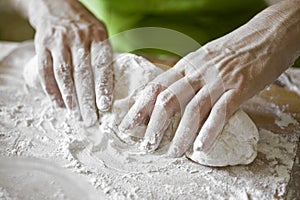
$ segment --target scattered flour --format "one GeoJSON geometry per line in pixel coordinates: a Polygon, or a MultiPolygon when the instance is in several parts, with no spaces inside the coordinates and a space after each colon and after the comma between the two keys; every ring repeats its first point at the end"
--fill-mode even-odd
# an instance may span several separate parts
{"type": "Polygon", "coordinates": [[[275,120],[275,124],[279,126],[282,130],[283,129],[291,124],[296,125],[298,125],[298,121],[294,119],[291,115],[291,114],[284,113],[279,110],[278,111],[277,113],[276,113],[278,117],[279,118],[275,120]]]}
{"type": "MultiPolygon", "coordinates": [[[[259,130],[259,137],[257,158],[251,165],[241,166],[216,168],[206,167],[192,162],[185,157],[179,158],[168,158],[164,156],[170,139],[166,138],[155,154],[139,154],[136,144],[128,145],[118,138],[118,131],[115,126],[124,113],[120,112],[120,116],[114,118],[114,124],[103,124],[85,129],[82,123],[75,122],[66,115],[66,109],[54,108],[49,100],[40,91],[25,87],[21,72],[25,63],[35,54],[26,44],[11,52],[10,56],[1,60],[0,67],[0,156],[9,157],[30,157],[48,160],[84,178],[98,190],[104,192],[107,199],[283,199],[286,193],[286,187],[289,180],[298,139],[298,135],[277,135],[265,130],[259,130]]],[[[130,107],[134,100],[134,93],[138,93],[139,89],[132,89],[130,95],[125,93],[115,97],[130,107]]],[[[144,77],[147,70],[138,68],[139,57],[134,57],[128,62],[130,66],[134,65],[144,77]]],[[[136,80],[141,86],[148,81],[136,76],[136,80]]],[[[122,73],[115,73],[122,81],[122,74],[130,73],[124,68],[122,73]]],[[[110,118],[115,116],[103,116],[99,121],[103,121],[105,117],[110,118]]],[[[174,128],[169,127],[170,135],[174,128]]],[[[120,82],[120,87],[126,86],[120,82]]],[[[4,186],[0,185],[3,189],[8,190],[4,186]]],[[[173,119],[173,126],[177,120],[173,119]]],[[[118,105],[114,105],[116,110],[118,105]]]]}
{"type": "Polygon", "coordinates": [[[12,198],[10,195],[4,188],[0,187],[0,199],[3,200],[16,200],[16,198],[12,198]]]}
{"type": "MultiPolygon", "coordinates": [[[[141,126],[127,137],[118,130],[118,126],[129,110],[136,99],[141,89],[145,88],[146,84],[160,74],[162,70],[142,57],[127,53],[115,55],[113,64],[115,80],[114,85],[114,100],[111,112],[105,112],[100,119],[100,131],[104,133],[106,138],[101,134],[101,138],[92,138],[91,141],[99,141],[99,144],[94,143],[94,146],[98,146],[101,150],[98,157],[107,156],[107,158],[112,157],[117,154],[122,155],[126,155],[125,160],[129,158],[135,160],[141,155],[140,161],[148,156],[142,154],[138,150],[134,148],[139,146],[139,142],[141,142],[146,129],[146,125],[141,126]],[[123,141],[127,143],[136,144],[130,147],[128,144],[125,144],[117,138],[112,138],[112,132],[123,141]],[[106,149],[110,150],[111,155],[106,155],[106,149]],[[104,145],[110,148],[104,149],[103,149],[104,145]],[[107,140],[107,144],[103,143],[107,140]]],[[[207,153],[195,151],[188,157],[194,161],[209,166],[223,166],[243,164],[250,164],[256,157],[257,153],[258,131],[255,125],[245,112],[239,110],[229,121],[209,152],[207,153]]],[[[37,75],[37,59],[35,57],[29,61],[24,70],[24,78],[27,84],[35,89],[39,87],[37,75]]],[[[169,144],[173,136],[178,124],[179,118],[173,120],[165,135],[170,137],[167,138],[169,144]]],[[[162,144],[166,144],[165,139],[162,144]]]]}

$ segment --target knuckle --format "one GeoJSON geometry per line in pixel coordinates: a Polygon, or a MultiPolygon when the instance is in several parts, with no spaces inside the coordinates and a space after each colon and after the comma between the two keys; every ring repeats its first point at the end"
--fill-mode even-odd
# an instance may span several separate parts
{"type": "Polygon", "coordinates": [[[52,68],[52,65],[50,60],[46,58],[40,58],[38,61],[38,69],[40,72],[45,71],[45,72],[49,71],[49,68],[52,68]]]}
{"type": "Polygon", "coordinates": [[[70,69],[69,71],[70,67],[69,64],[64,63],[62,64],[57,65],[54,69],[55,74],[59,77],[62,78],[69,77],[71,76],[70,69]]]}
{"type": "Polygon", "coordinates": [[[90,53],[86,48],[80,47],[79,48],[75,48],[72,50],[73,54],[73,59],[72,57],[74,65],[79,65],[80,63],[84,64],[83,63],[87,65],[88,63],[89,65],[90,59],[90,53]]]}
{"type": "Polygon", "coordinates": [[[164,91],[158,95],[156,102],[156,105],[159,105],[164,107],[167,106],[173,102],[176,97],[174,94],[167,90],[164,91]]]}
{"type": "Polygon", "coordinates": [[[78,45],[85,43],[87,39],[87,35],[88,35],[85,30],[80,29],[76,29],[78,30],[75,30],[73,34],[74,34],[74,40],[72,42],[73,44],[78,45]]]}
{"type": "Polygon", "coordinates": [[[216,107],[215,106],[215,110],[214,108],[216,114],[219,116],[223,115],[226,113],[224,111],[228,110],[225,108],[227,108],[227,104],[224,104],[216,107]]]}
{"type": "Polygon", "coordinates": [[[176,64],[173,69],[180,74],[182,74],[183,76],[187,73],[185,72],[186,70],[186,65],[187,63],[186,58],[183,58],[179,60],[176,64]]]}
{"type": "Polygon", "coordinates": [[[94,28],[92,30],[92,35],[93,35],[95,39],[102,40],[107,39],[108,37],[107,31],[105,27],[99,26],[94,26],[94,28]]]}
{"type": "Polygon", "coordinates": [[[161,90],[161,86],[156,84],[150,84],[146,86],[144,90],[142,90],[140,95],[140,99],[147,99],[149,101],[153,101],[155,102],[157,97],[159,94],[161,90]]]}
{"type": "Polygon", "coordinates": [[[89,67],[85,65],[79,64],[78,64],[74,66],[74,76],[89,77],[91,73],[91,70],[89,70],[89,67]]]}
{"type": "Polygon", "coordinates": [[[223,103],[217,106],[215,106],[214,111],[217,116],[221,117],[221,116],[225,117],[229,116],[229,114],[232,109],[231,110],[232,105],[230,104],[233,103],[228,100],[225,100],[223,103]]]}
{"type": "Polygon", "coordinates": [[[106,34],[106,29],[104,27],[98,26],[94,26],[93,28],[93,32],[96,34],[102,34],[100,35],[105,34],[106,34]]]}
{"type": "Polygon", "coordinates": [[[52,33],[53,37],[50,37],[53,39],[54,36],[56,40],[59,41],[63,41],[64,40],[66,35],[66,31],[64,29],[60,30],[61,29],[57,29],[53,30],[53,35],[52,33]]]}
{"type": "Polygon", "coordinates": [[[198,102],[194,101],[191,101],[186,107],[185,112],[188,114],[192,114],[198,112],[200,112],[200,104],[199,106],[198,102]]]}
{"type": "Polygon", "coordinates": [[[49,27],[51,28],[45,27],[39,27],[39,30],[38,28],[34,38],[35,44],[37,44],[45,46],[52,47],[58,44],[63,43],[66,37],[68,32],[65,28],[61,27],[60,28],[54,27],[49,27]]]}
{"type": "Polygon", "coordinates": [[[111,65],[111,64],[113,60],[113,54],[110,45],[105,42],[95,42],[97,43],[93,43],[91,54],[92,56],[92,65],[96,67],[98,69],[107,66],[111,65]]]}

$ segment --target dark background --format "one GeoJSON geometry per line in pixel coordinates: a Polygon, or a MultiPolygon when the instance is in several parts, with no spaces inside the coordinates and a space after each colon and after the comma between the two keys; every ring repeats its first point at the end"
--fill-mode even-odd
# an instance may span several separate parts
{"type": "Polygon", "coordinates": [[[33,39],[34,33],[34,31],[26,19],[25,19],[17,12],[10,6],[6,0],[1,0],[0,3],[0,41],[22,41],[30,39],[33,39]]]}

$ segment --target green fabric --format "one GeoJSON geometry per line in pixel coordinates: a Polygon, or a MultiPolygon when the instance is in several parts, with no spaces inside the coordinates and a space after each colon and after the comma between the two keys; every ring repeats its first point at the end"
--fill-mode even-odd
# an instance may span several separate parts
{"type": "Polygon", "coordinates": [[[293,67],[295,67],[300,68],[300,56],[295,62],[293,65],[293,67]]]}
{"type": "MultiPolygon", "coordinates": [[[[221,36],[233,30],[247,21],[266,6],[262,0],[212,0],[81,0],[98,18],[104,21],[108,28],[109,35],[112,36],[123,31],[140,27],[161,27],[175,30],[187,35],[197,41],[202,45],[211,40],[221,36]]],[[[127,41],[118,41],[113,44],[114,49],[121,51],[126,51],[130,50],[131,43],[139,42],[139,38],[127,38],[127,41]]]]}
{"type": "MultiPolygon", "coordinates": [[[[192,38],[202,45],[225,34],[230,32],[245,23],[260,11],[267,6],[262,0],[172,0],[80,0],[95,16],[105,22],[111,39],[117,34],[124,31],[142,27],[162,27],[178,31],[192,38]]],[[[134,50],[136,46],[143,46],[145,38],[138,34],[133,34],[118,38],[112,42],[114,50],[125,52],[139,52],[139,51],[162,54],[174,53],[174,52],[169,52],[165,49],[172,49],[171,46],[178,46],[183,49],[179,53],[175,52],[176,54],[181,56],[186,53],[195,50],[195,46],[178,42],[177,37],[170,38],[171,43],[166,42],[167,47],[160,50],[149,48],[134,50]]],[[[156,42],[164,43],[167,36],[156,42]]],[[[294,66],[300,66],[300,59],[298,59],[294,66]]]]}

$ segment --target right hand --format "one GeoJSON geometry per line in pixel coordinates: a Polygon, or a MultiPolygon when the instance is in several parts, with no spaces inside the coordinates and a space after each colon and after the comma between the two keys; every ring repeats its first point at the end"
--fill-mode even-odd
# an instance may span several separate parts
{"type": "Polygon", "coordinates": [[[112,53],[111,47],[107,39],[108,35],[104,24],[98,20],[77,1],[71,0],[44,0],[34,1],[30,1],[28,11],[29,18],[31,23],[36,30],[35,39],[35,45],[37,57],[39,77],[42,87],[51,100],[55,101],[60,106],[66,106],[69,111],[78,119],[83,118],[86,126],[90,126],[96,123],[97,119],[98,109],[103,112],[109,110],[111,106],[113,97],[113,84],[112,53]]]}
{"type": "Polygon", "coordinates": [[[300,23],[300,5],[291,1],[286,3],[280,3],[263,11],[246,24],[232,32],[220,38],[210,42],[196,51],[189,54],[179,61],[175,66],[159,76],[146,86],[119,126],[120,131],[128,134],[150,118],[142,146],[147,151],[151,152],[157,149],[160,143],[173,115],[178,111],[182,111],[183,115],[168,151],[169,155],[176,157],[182,156],[192,145],[194,151],[208,152],[229,119],[242,103],[253,96],[267,85],[271,83],[288,67],[292,64],[299,55],[300,49],[299,41],[300,23]]]}

